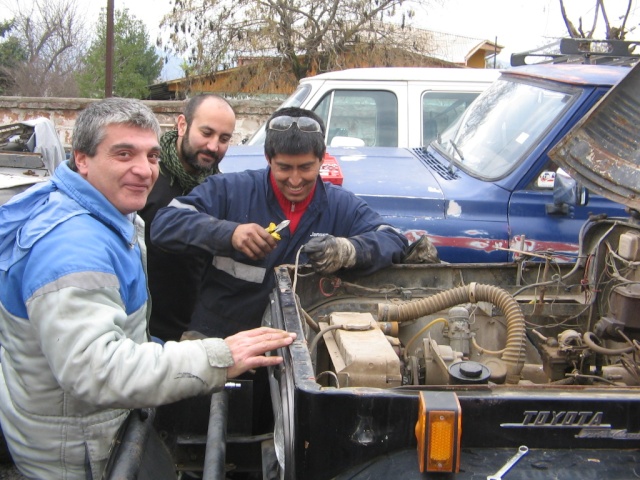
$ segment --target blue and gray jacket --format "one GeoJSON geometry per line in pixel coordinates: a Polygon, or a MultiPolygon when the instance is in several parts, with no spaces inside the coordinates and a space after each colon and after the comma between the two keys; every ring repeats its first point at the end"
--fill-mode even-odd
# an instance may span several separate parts
{"type": "Polygon", "coordinates": [[[50,181],[35,186],[0,207],[0,421],[14,460],[21,472],[31,478],[100,478],[116,432],[132,408],[151,407],[222,388],[226,380],[227,367],[233,364],[230,351],[222,340],[210,339],[161,345],[148,341],[147,324],[149,306],[144,268],[144,224],[138,217],[122,215],[96,188],[65,164],[58,167],[50,181]]]}

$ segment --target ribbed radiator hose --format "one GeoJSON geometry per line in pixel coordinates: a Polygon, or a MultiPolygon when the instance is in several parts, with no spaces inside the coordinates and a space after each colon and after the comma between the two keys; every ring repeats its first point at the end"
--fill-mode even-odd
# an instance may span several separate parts
{"type": "Polygon", "coordinates": [[[506,382],[512,384],[518,383],[525,360],[526,327],[523,313],[517,301],[505,290],[494,286],[474,283],[468,286],[458,287],[434,295],[427,298],[415,300],[404,304],[394,304],[382,303],[378,304],[378,322],[395,321],[402,322],[412,320],[441,311],[448,308],[465,303],[489,302],[498,307],[505,314],[507,325],[507,340],[505,350],[501,357],[507,367],[507,373],[506,382]]]}

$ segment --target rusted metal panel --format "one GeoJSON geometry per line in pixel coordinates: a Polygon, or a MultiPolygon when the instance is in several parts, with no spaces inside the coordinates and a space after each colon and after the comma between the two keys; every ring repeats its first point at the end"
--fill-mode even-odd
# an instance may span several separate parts
{"type": "Polygon", "coordinates": [[[640,210],[640,68],[637,63],[622,80],[604,96],[598,104],[579,122],[570,131],[548,154],[555,161],[591,191],[636,210],[640,210]]]}

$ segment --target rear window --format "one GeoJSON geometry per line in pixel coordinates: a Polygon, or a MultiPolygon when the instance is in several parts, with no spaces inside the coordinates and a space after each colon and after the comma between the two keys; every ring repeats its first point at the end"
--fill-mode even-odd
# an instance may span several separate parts
{"type": "Polygon", "coordinates": [[[345,144],[344,137],[354,141],[361,141],[363,146],[379,146],[394,147],[398,146],[398,100],[393,92],[381,90],[333,90],[325,95],[313,110],[324,120],[327,128],[327,145],[345,144]]]}

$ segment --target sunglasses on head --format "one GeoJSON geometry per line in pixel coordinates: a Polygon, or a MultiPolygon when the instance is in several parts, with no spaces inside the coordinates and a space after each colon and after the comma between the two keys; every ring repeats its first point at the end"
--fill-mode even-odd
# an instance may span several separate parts
{"type": "Polygon", "coordinates": [[[269,121],[267,128],[271,130],[281,131],[285,131],[292,127],[293,124],[296,124],[299,131],[309,133],[323,133],[320,124],[314,119],[307,117],[278,116],[269,121]]]}

